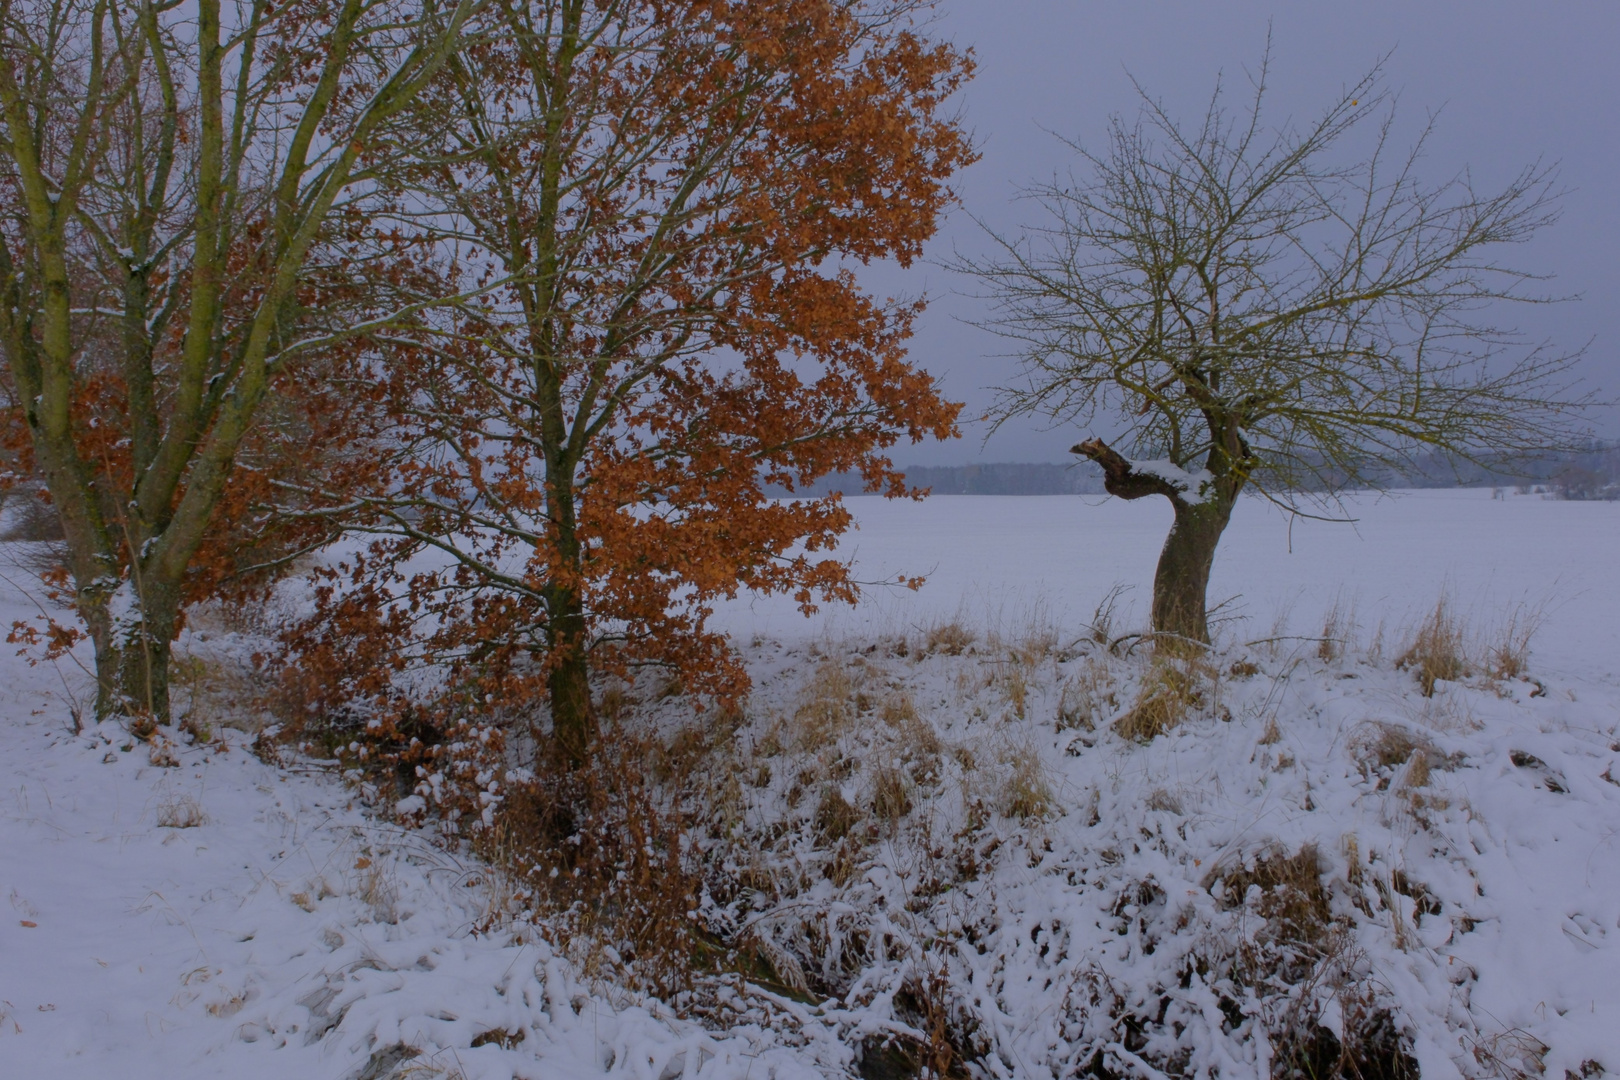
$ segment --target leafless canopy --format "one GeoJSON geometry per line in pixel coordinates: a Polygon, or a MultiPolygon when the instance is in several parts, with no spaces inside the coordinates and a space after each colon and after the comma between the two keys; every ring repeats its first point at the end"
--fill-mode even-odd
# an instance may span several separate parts
{"type": "Polygon", "coordinates": [[[988,327],[1017,343],[1025,364],[1021,383],[1004,390],[995,415],[1001,421],[1028,413],[1082,426],[1100,416],[1124,419],[1131,450],[1266,490],[1374,485],[1424,451],[1492,462],[1567,445],[1578,432],[1583,405],[1571,369],[1579,355],[1530,344],[1498,320],[1507,303],[1550,303],[1538,276],[1503,260],[1558,214],[1553,169],[1535,164],[1498,189],[1482,192],[1466,171],[1432,186],[1421,178],[1428,126],[1404,153],[1396,144],[1393,103],[1376,66],[1309,126],[1269,125],[1264,63],[1245,108],[1230,110],[1219,86],[1197,126],[1184,126],[1145,91],[1137,118],[1114,118],[1100,152],[1074,145],[1082,170],[1078,178],[1029,188],[1024,195],[1044,210],[1044,224],[1017,238],[998,237],[994,256],[957,265],[983,282],[996,306],[988,327]]]}

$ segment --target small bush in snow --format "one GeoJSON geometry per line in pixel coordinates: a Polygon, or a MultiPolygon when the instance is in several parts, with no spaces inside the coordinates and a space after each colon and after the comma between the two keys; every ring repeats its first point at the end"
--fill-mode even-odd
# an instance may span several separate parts
{"type": "Polygon", "coordinates": [[[197,800],[189,795],[168,796],[157,804],[156,819],[158,827],[181,829],[199,827],[207,822],[207,817],[197,800]]]}

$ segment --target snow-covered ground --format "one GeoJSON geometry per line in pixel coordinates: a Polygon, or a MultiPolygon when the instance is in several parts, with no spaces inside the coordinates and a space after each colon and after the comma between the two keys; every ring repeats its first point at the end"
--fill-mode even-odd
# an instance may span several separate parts
{"type": "MultiPolygon", "coordinates": [[[[1115,1073],[1158,1076],[1165,1062],[1227,1076],[1265,1074],[1269,1050],[1257,1031],[1288,998],[1239,990],[1222,964],[1266,947],[1263,889],[1239,897],[1228,886],[1268,860],[1314,848],[1346,983],[1393,1016],[1426,1078],[1620,1068],[1620,505],[1424,492],[1356,503],[1357,529],[1302,521],[1289,528],[1259,502],[1241,506],[1218,563],[1212,598],[1238,594],[1243,622],[1227,624],[1219,672],[1180,727],[1144,746],[1110,732],[1152,668],[1078,640],[1096,602],[1118,582],[1142,611],[1165,517],[1147,506],[1071,499],[942,498],[915,505],[855,500],[860,576],[931,572],[921,594],[880,593],[869,607],[804,621],[785,604],[737,602],[718,615],[746,647],[759,690],[733,752],[768,767],[733,789],[739,823],[725,840],[774,875],[774,891],[738,890],[706,914],[750,926],[786,969],[827,957],[827,933],[850,942],[842,959],[806,980],[841,996],[814,1009],[766,996],[737,1007],[738,1027],[715,1033],[579,974],[532,933],[502,924],[488,873],[470,860],[363,812],[338,776],[261,764],[236,730],[208,746],[176,747],[173,767],[114,727],[70,734],[67,696],[85,694],[82,673],[6,658],[0,749],[0,1077],[465,1077],[808,1078],[853,1068],[862,1036],[916,1026],[897,998],[921,970],[942,975],[949,1012],[974,1024],[975,1069],[989,1076],[1069,1077],[1100,1047],[1115,1073]],[[1388,658],[1445,587],[1482,637],[1516,603],[1545,609],[1526,680],[1447,682],[1429,699],[1388,658]],[[1317,635],[1332,603],[1355,608],[1363,646],[1386,623],[1384,661],[1319,659],[1314,642],[1253,639],[1317,635]],[[833,792],[862,816],[830,874],[822,809],[833,792]],[[830,694],[846,704],[812,741],[794,736],[796,718],[830,694]],[[874,783],[901,768],[906,803],[871,825],[874,783]],[[928,632],[956,619],[975,635],[958,656],[927,645],[928,632]],[[1128,1039],[1108,1024],[1120,1009],[1157,1017],[1128,1039]],[[1403,761],[1379,758],[1391,732],[1410,743],[1403,761]],[[848,678],[828,691],[829,664],[848,678]]],[[[1348,1007],[1321,990],[1315,1005],[1331,1030],[1348,1007]]],[[[8,589],[0,618],[26,619],[35,609],[8,589]]]]}
{"type": "MultiPolygon", "coordinates": [[[[1496,500],[1489,489],[1426,489],[1349,498],[1344,507],[1349,524],[1288,517],[1261,499],[1248,497],[1237,507],[1219,550],[1209,591],[1210,605],[1235,597],[1230,610],[1247,620],[1234,630],[1250,639],[1266,636],[1283,615],[1295,633],[1317,633],[1328,607],[1355,607],[1369,632],[1379,622],[1417,621],[1447,588],[1462,611],[1484,619],[1514,604],[1544,605],[1549,616],[1536,640],[1537,662],[1543,669],[1620,681],[1620,502],[1567,502],[1510,493],[1496,500]]],[[[1122,600],[1145,618],[1155,562],[1172,517],[1166,500],[1125,501],[1099,496],[1059,497],[940,496],[916,503],[859,497],[848,501],[859,526],[842,544],[866,582],[922,573],[929,581],[921,591],[872,589],[859,609],[830,609],[809,623],[783,598],[743,599],[719,611],[719,623],[740,637],[756,633],[790,639],[811,632],[894,632],[951,617],[1016,625],[1040,617],[1069,627],[1084,624],[1103,595],[1116,584],[1131,587],[1122,600]]]]}

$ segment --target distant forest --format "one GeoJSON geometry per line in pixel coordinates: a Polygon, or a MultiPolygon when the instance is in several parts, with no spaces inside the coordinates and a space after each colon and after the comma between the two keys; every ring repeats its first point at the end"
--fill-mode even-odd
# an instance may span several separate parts
{"type": "MultiPolygon", "coordinates": [[[[1578,500],[1620,500],[1620,445],[1594,444],[1590,449],[1488,468],[1435,455],[1420,459],[1417,468],[1403,474],[1390,474],[1380,486],[1394,488],[1490,487],[1512,488],[1528,492],[1538,489],[1559,498],[1578,500]]],[[[935,495],[1103,495],[1102,469],[1088,461],[1069,463],[979,463],[955,466],[909,466],[903,471],[908,484],[929,489],[935,495]]],[[[771,488],[769,494],[779,497],[795,494],[816,496],[838,490],[847,495],[866,495],[858,475],[838,473],[823,478],[813,486],[790,493],[784,488],[771,488]]]]}

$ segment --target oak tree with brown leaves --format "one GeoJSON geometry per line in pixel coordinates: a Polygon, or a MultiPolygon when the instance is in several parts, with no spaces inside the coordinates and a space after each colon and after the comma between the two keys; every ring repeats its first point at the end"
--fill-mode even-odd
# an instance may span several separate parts
{"type": "MultiPolygon", "coordinates": [[[[800,486],[833,470],[853,470],[887,496],[909,493],[883,450],[897,440],[952,437],[958,410],[903,351],[919,303],[885,301],[863,290],[853,268],[872,259],[914,260],[952,196],[945,182],[973,153],[945,103],[970,72],[967,56],[925,37],[905,0],[502,0],[419,101],[412,120],[436,142],[396,195],[400,227],[432,234],[445,290],[479,295],[387,336],[354,394],[372,394],[378,409],[368,473],[328,493],[331,508],[377,541],[333,574],[320,616],[296,641],[317,693],[390,700],[402,669],[434,664],[439,707],[457,716],[544,702],[533,731],[571,766],[588,760],[598,729],[592,686],[659,666],[681,690],[727,700],[746,686],[741,666],[706,620],[716,600],[745,591],[792,594],[806,607],[857,596],[847,565],[821,554],[851,523],[838,497],[772,500],[766,485],[800,486]]],[[[387,717],[419,714],[395,701],[387,717]]]]}

